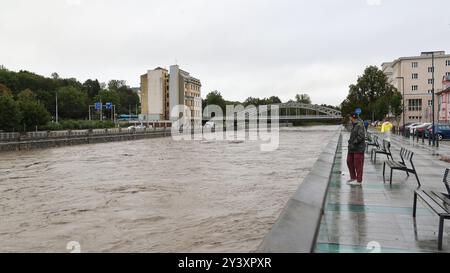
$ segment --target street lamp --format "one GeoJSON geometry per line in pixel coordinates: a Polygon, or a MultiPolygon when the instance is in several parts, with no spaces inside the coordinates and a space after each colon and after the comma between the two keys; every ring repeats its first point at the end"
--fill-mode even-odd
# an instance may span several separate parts
{"type": "Polygon", "coordinates": [[[56,91],[55,94],[55,115],[56,123],[60,122],[59,121],[58,105],[58,91],[56,91]]]}
{"type": "Polygon", "coordinates": [[[435,133],[435,53],[438,53],[438,51],[430,51],[428,52],[422,52],[422,55],[432,55],[432,128],[433,142],[433,146],[437,145],[436,144],[435,133]]]}
{"type": "Polygon", "coordinates": [[[402,97],[403,103],[402,101],[403,107],[402,111],[403,115],[403,127],[402,132],[403,130],[403,135],[405,135],[405,92],[404,94],[405,90],[404,85],[405,78],[403,77],[398,77],[395,79],[401,79],[402,81],[402,97]]]}

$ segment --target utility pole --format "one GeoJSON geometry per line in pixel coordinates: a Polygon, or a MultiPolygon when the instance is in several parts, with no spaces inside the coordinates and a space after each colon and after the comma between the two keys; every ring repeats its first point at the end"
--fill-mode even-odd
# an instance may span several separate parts
{"type": "Polygon", "coordinates": [[[403,107],[402,108],[403,120],[402,124],[403,128],[403,135],[406,135],[404,134],[405,130],[405,94],[404,81],[405,81],[404,77],[397,77],[397,79],[401,79],[402,81],[402,103],[403,107]]]}
{"type": "Polygon", "coordinates": [[[55,98],[55,106],[56,104],[55,110],[56,108],[55,115],[56,122],[57,124],[59,120],[58,113],[58,93],[56,90],[55,95],[56,95],[55,98]]]}
{"type": "Polygon", "coordinates": [[[430,55],[431,53],[432,57],[432,131],[433,139],[432,137],[433,142],[433,146],[436,146],[435,131],[435,107],[435,55],[436,51],[432,51],[428,52],[422,52],[422,54],[430,55]]]}

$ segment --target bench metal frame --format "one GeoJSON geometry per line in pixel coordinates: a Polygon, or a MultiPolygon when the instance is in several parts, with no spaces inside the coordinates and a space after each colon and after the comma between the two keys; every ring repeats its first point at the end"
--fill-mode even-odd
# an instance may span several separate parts
{"type": "Polygon", "coordinates": [[[372,149],[371,154],[371,159],[375,164],[376,162],[377,153],[378,154],[382,154],[386,155],[388,160],[390,160],[388,159],[394,160],[390,149],[391,147],[391,143],[388,141],[384,139],[383,140],[383,144],[382,146],[377,148],[378,149],[372,149]]]}
{"type": "MultiPolygon", "coordinates": [[[[424,190],[419,187],[419,188],[415,190],[414,194],[413,213],[413,217],[416,218],[417,206],[417,199],[420,198],[433,212],[439,216],[438,246],[438,250],[441,251],[443,248],[443,239],[444,225],[444,221],[450,219],[450,199],[446,195],[441,193],[437,193],[433,191],[424,190]]],[[[449,184],[447,179],[449,174],[450,169],[446,169],[443,181],[447,188],[449,184]]]]}
{"type": "Polygon", "coordinates": [[[380,146],[379,142],[378,141],[378,136],[374,134],[368,133],[369,142],[368,140],[366,143],[367,151],[368,153],[369,147],[369,146],[373,146],[375,148],[379,148],[380,146]]]}
{"type": "Polygon", "coordinates": [[[421,186],[420,180],[419,178],[413,162],[413,158],[414,154],[413,152],[406,149],[402,148],[400,152],[400,155],[401,161],[398,162],[391,159],[386,160],[383,165],[383,182],[386,183],[385,176],[386,165],[388,165],[389,166],[391,170],[390,175],[390,185],[392,185],[393,171],[396,170],[402,171],[406,173],[409,178],[410,174],[414,174],[416,178],[418,185],[419,189],[421,186]],[[407,166],[406,161],[409,161],[410,167],[407,166]]]}

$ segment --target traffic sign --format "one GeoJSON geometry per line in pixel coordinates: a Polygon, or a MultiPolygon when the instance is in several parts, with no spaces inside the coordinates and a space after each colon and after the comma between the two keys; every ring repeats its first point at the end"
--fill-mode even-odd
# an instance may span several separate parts
{"type": "Polygon", "coordinates": [[[102,108],[102,103],[101,102],[97,102],[96,104],[95,102],[95,109],[97,110],[101,110],[102,108]]]}
{"type": "Polygon", "coordinates": [[[106,109],[111,110],[113,108],[113,104],[111,102],[107,102],[105,105],[105,107],[106,109]]]}
{"type": "Polygon", "coordinates": [[[355,114],[360,115],[362,113],[362,109],[360,108],[356,108],[355,113],[355,114]]]}

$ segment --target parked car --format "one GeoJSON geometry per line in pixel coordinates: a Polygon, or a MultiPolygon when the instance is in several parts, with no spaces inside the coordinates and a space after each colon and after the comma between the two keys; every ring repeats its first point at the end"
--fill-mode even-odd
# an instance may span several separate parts
{"type": "MultiPolygon", "coordinates": [[[[437,124],[435,128],[435,133],[438,139],[441,140],[446,139],[450,139],[450,125],[444,124],[437,124]]],[[[428,131],[427,129],[426,137],[430,137],[428,136],[432,134],[432,126],[429,126],[428,131]]]]}
{"type": "Polygon", "coordinates": [[[204,129],[215,129],[215,123],[210,121],[208,122],[206,122],[205,126],[204,124],[204,129]]]}
{"type": "Polygon", "coordinates": [[[411,125],[413,124],[411,123],[407,123],[401,126],[400,127],[400,131],[403,131],[405,127],[406,128],[411,125]]]}
{"type": "Polygon", "coordinates": [[[421,123],[414,123],[406,127],[407,129],[408,130],[409,130],[411,134],[413,134],[415,129],[419,126],[423,124],[421,123]]]}
{"type": "Polygon", "coordinates": [[[414,126],[415,131],[419,133],[420,134],[422,134],[426,129],[432,125],[431,123],[424,123],[420,125],[419,125],[415,127],[414,126]]]}

